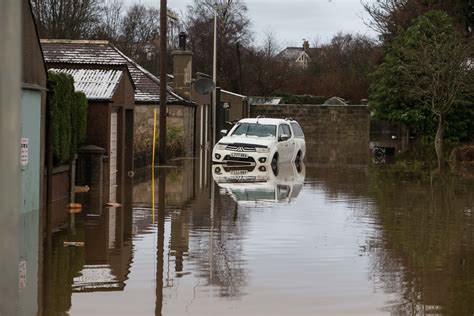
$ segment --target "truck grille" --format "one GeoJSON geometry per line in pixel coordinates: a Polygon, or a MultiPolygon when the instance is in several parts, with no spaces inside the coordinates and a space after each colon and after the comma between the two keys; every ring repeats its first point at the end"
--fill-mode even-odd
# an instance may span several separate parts
{"type": "Polygon", "coordinates": [[[229,156],[231,155],[226,155],[223,160],[224,163],[233,164],[231,163],[242,164],[248,164],[252,165],[255,164],[255,160],[251,157],[244,158],[234,157],[229,156]]]}
{"type": "Polygon", "coordinates": [[[232,145],[228,145],[226,148],[226,150],[232,151],[243,152],[255,152],[256,150],[256,148],[251,146],[245,145],[247,146],[232,145]]]}

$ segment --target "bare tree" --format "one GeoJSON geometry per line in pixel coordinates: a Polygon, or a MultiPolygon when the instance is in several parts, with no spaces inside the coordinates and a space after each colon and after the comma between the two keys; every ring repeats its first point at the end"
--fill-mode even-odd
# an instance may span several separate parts
{"type": "Polygon", "coordinates": [[[117,44],[124,53],[140,62],[147,59],[147,53],[150,52],[156,53],[159,41],[159,10],[155,8],[146,6],[139,4],[130,6],[125,15],[121,20],[120,35],[117,41],[117,44]]]}
{"type": "Polygon", "coordinates": [[[239,65],[235,62],[238,58],[237,53],[237,42],[240,47],[247,47],[250,43],[251,38],[250,29],[250,21],[247,16],[247,8],[245,4],[242,0],[226,0],[222,1],[214,0],[194,0],[194,4],[188,7],[187,15],[185,21],[185,27],[190,39],[190,45],[194,54],[194,61],[195,69],[200,72],[211,73],[212,69],[213,28],[214,8],[216,5],[220,5],[224,8],[217,9],[218,17],[218,47],[217,51],[218,55],[218,81],[221,86],[230,89],[239,90],[239,65]]]}
{"type": "Polygon", "coordinates": [[[248,82],[246,94],[268,96],[281,90],[288,82],[293,80],[293,68],[289,66],[289,61],[281,58],[278,55],[280,48],[279,44],[274,34],[269,31],[265,36],[264,42],[262,46],[258,48],[249,48],[245,57],[246,63],[245,71],[246,77],[246,82],[248,82]]]}
{"type": "Polygon", "coordinates": [[[122,0],[105,0],[105,1],[101,8],[101,17],[100,24],[95,37],[103,39],[108,39],[116,42],[119,37],[121,30],[123,8],[123,4],[122,0]]]}
{"type": "Polygon", "coordinates": [[[266,31],[262,49],[266,57],[270,58],[274,57],[281,51],[281,47],[278,41],[274,32],[270,31],[268,31],[267,33],[266,31]]]}
{"type": "Polygon", "coordinates": [[[471,0],[379,0],[375,2],[368,2],[362,0],[362,4],[371,18],[365,23],[382,36],[384,40],[391,40],[403,30],[409,27],[415,18],[422,15],[431,10],[442,10],[449,14],[454,20],[457,28],[467,35],[472,34],[474,23],[474,5],[471,0]]]}
{"type": "Polygon", "coordinates": [[[101,0],[32,0],[31,2],[36,20],[38,25],[40,36],[46,38],[62,38],[73,39],[88,38],[92,36],[99,24],[101,17],[101,0]]]}

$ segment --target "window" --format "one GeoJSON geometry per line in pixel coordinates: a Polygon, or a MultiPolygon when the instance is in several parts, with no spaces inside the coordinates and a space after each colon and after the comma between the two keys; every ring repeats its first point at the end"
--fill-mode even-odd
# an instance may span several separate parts
{"type": "Polygon", "coordinates": [[[278,134],[279,138],[283,133],[284,135],[283,126],[284,125],[279,125],[278,130],[278,134]]]}
{"type": "Polygon", "coordinates": [[[237,126],[237,127],[232,134],[237,136],[240,135],[252,136],[261,137],[276,136],[276,126],[274,125],[261,124],[253,123],[243,123],[237,126]]]}
{"type": "Polygon", "coordinates": [[[284,134],[289,136],[290,139],[292,134],[290,127],[286,124],[281,124],[278,129],[279,141],[282,141],[281,138],[282,135],[284,134]]]}
{"type": "Polygon", "coordinates": [[[291,125],[294,132],[295,137],[300,138],[304,138],[304,134],[303,131],[298,123],[294,122],[292,122],[291,125]]]}
{"type": "Polygon", "coordinates": [[[283,128],[283,133],[287,135],[291,138],[292,135],[291,130],[289,126],[289,125],[284,124],[280,126],[284,127],[283,128]]]}

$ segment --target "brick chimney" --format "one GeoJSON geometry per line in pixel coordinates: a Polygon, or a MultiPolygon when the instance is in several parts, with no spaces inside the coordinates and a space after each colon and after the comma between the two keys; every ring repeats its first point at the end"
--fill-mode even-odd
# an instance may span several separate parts
{"type": "Polygon", "coordinates": [[[303,49],[305,52],[309,50],[310,47],[309,42],[308,40],[304,40],[303,45],[303,49]]]}
{"type": "Polygon", "coordinates": [[[172,52],[173,62],[173,73],[174,77],[173,82],[173,87],[176,92],[181,96],[186,99],[190,99],[191,95],[192,66],[192,52],[186,50],[186,33],[182,32],[179,35],[179,49],[172,52]]]}

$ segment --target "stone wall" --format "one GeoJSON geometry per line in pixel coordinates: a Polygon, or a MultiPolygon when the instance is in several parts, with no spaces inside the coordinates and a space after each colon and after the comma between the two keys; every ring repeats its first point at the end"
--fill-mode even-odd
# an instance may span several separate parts
{"type": "MultiPolygon", "coordinates": [[[[167,105],[168,114],[167,119],[167,129],[171,135],[168,138],[172,137],[174,141],[169,146],[178,146],[181,148],[168,147],[168,158],[176,158],[172,156],[175,153],[185,157],[192,157],[194,152],[194,107],[178,105],[167,105]]],[[[150,105],[136,105],[134,115],[134,151],[136,156],[151,155],[152,147],[153,134],[154,106],[150,105]]],[[[159,129],[159,108],[157,105],[157,134],[159,129]]],[[[137,167],[143,167],[139,165],[137,167]]]]}
{"type": "Polygon", "coordinates": [[[251,110],[251,116],[255,117],[259,115],[263,115],[268,118],[292,118],[298,121],[304,131],[307,145],[307,155],[305,161],[326,164],[366,164],[369,160],[370,118],[370,112],[367,106],[360,105],[338,106],[316,105],[252,105],[251,110]]]}

